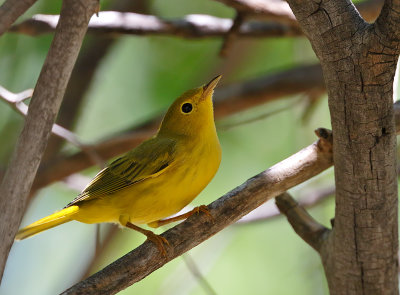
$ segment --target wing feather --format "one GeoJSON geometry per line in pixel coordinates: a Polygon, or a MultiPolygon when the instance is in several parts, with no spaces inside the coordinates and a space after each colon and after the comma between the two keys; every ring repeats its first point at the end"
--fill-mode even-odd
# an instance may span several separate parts
{"type": "Polygon", "coordinates": [[[76,204],[78,202],[85,201],[113,194],[134,184],[148,178],[155,177],[163,173],[174,164],[175,156],[176,141],[168,138],[158,138],[156,137],[144,142],[139,146],[130,152],[112,162],[108,167],[100,171],[80,194],[72,201],[66,207],[76,204]]]}

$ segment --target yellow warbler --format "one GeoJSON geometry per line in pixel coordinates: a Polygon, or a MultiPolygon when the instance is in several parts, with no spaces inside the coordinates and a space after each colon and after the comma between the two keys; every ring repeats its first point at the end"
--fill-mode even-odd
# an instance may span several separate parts
{"type": "Polygon", "coordinates": [[[169,244],[166,240],[150,231],[137,226],[139,224],[146,224],[155,227],[175,221],[184,219],[196,212],[202,211],[208,213],[205,206],[201,206],[188,213],[168,219],[163,219],[178,212],[195,198],[213,178],[219,166],[221,158],[221,150],[214,123],[212,97],[213,91],[222,76],[217,76],[206,85],[186,92],[178,98],[169,108],[162,122],[157,134],[120,158],[112,162],[109,166],[98,173],[82,192],[62,210],[37,221],[18,231],[15,240],[21,240],[48,229],[73,220],[91,224],[105,222],[119,223],[123,226],[131,228],[145,234],[147,238],[157,244],[161,252],[165,253],[163,243],[169,244]]]}

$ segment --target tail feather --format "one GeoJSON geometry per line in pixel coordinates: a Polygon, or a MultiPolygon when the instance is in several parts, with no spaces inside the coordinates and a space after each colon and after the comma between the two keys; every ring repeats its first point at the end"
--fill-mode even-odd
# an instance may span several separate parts
{"type": "Polygon", "coordinates": [[[54,213],[35,222],[31,224],[26,227],[19,230],[14,240],[22,240],[32,236],[46,230],[61,224],[71,221],[72,219],[71,217],[79,211],[79,206],[71,206],[64,209],[54,213]]]}

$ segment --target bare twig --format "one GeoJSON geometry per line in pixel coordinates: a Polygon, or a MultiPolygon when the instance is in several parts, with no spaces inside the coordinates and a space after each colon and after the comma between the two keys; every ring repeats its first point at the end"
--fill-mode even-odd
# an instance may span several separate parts
{"type": "Polygon", "coordinates": [[[275,110],[270,111],[255,117],[239,121],[240,122],[235,122],[221,125],[217,123],[217,130],[220,131],[225,131],[230,130],[236,127],[241,126],[263,120],[267,118],[272,116],[290,109],[295,105],[291,103],[286,106],[280,108],[275,110]]]}
{"type": "MultiPolygon", "coordinates": [[[[97,246],[98,244],[96,240],[96,251],[93,258],[90,261],[83,272],[81,276],[81,280],[82,280],[88,277],[92,271],[95,264],[97,260],[96,258],[100,257],[110,244],[113,240],[119,229],[117,225],[114,224],[110,225],[106,225],[109,227],[108,229],[105,237],[98,247],[97,246]]],[[[97,238],[97,234],[96,232],[96,236],[97,238]]]]}
{"type": "Polygon", "coordinates": [[[47,142],[71,72],[90,18],[98,5],[97,0],[86,1],[86,7],[73,0],[65,0],[62,7],[60,21],[53,41],[39,77],[31,102],[27,118],[0,188],[0,207],[3,211],[0,217],[0,235],[2,239],[0,246],[0,278],[2,276],[7,257],[25,210],[27,198],[47,142]]]}
{"type": "MultiPolygon", "coordinates": [[[[0,86],[0,98],[7,102],[11,106],[17,111],[24,116],[27,116],[28,112],[28,106],[23,101],[27,99],[32,97],[33,89],[28,89],[22,92],[18,93],[13,93],[4,88],[5,87],[0,86]]],[[[52,128],[52,132],[56,135],[65,140],[71,143],[77,147],[81,147],[82,145],[73,133],[56,124],[54,124],[52,128]]]]}
{"type": "Polygon", "coordinates": [[[25,115],[26,115],[27,111],[27,107],[24,103],[25,107],[19,105],[25,100],[32,97],[33,91],[33,89],[28,89],[23,91],[19,93],[13,93],[1,86],[0,87],[0,97],[2,98],[11,105],[16,107],[16,110],[25,115]]]}
{"type": "Polygon", "coordinates": [[[0,36],[5,32],[7,31],[10,26],[14,23],[16,19],[20,16],[33,5],[36,1],[37,0],[6,0],[0,7],[0,36]]]}
{"type": "MultiPolygon", "coordinates": [[[[88,33],[107,35],[115,37],[121,34],[144,35],[166,35],[177,36],[185,38],[204,38],[225,36],[229,31],[233,23],[231,19],[221,18],[208,15],[188,15],[181,19],[167,20],[162,19],[155,16],[132,13],[124,13],[112,11],[99,12],[99,17],[92,19],[89,25],[88,33]]],[[[298,27],[291,27],[286,24],[254,22],[245,22],[237,33],[239,37],[268,37],[299,36],[303,34],[298,27]]],[[[20,33],[34,36],[53,32],[58,19],[58,15],[36,15],[32,18],[11,27],[10,32],[20,33]]]]}
{"type": "Polygon", "coordinates": [[[329,229],[320,224],[307,213],[306,210],[299,206],[299,204],[286,192],[276,197],[275,202],[281,213],[285,215],[295,231],[302,239],[318,252],[320,252],[321,247],[330,232],[329,229]]]}
{"type": "Polygon", "coordinates": [[[243,82],[235,83],[218,88],[215,92],[215,115],[216,119],[236,113],[243,110],[263,104],[267,102],[279,99],[283,97],[310,91],[311,90],[318,90],[325,91],[325,86],[320,65],[305,65],[291,69],[282,71],[275,74],[263,76],[258,78],[243,82]]]}
{"type": "Polygon", "coordinates": [[[301,120],[303,121],[301,122],[308,122],[314,112],[318,103],[319,102],[322,95],[325,94],[325,90],[319,89],[315,89],[307,92],[308,104],[303,112],[301,120]]]}
{"type": "Polygon", "coordinates": [[[217,294],[210,284],[208,282],[201,273],[197,266],[195,262],[190,255],[186,253],[187,254],[182,255],[182,258],[186,265],[189,270],[192,274],[197,280],[206,293],[207,294],[215,295],[217,294]]]}
{"type": "Polygon", "coordinates": [[[244,183],[212,203],[208,206],[210,214],[214,217],[212,222],[206,214],[194,215],[182,223],[165,232],[162,236],[168,240],[170,245],[167,249],[167,255],[165,259],[152,242],[146,242],[126,255],[87,279],[66,290],[63,294],[114,294],[145,277],[171,260],[181,255],[236,221],[268,200],[282,193],[292,187],[318,174],[332,165],[331,136],[328,130],[320,129],[316,132],[321,137],[318,141],[272,167],[248,180],[244,183]]]}
{"type": "MultiPolygon", "coordinates": [[[[239,225],[251,224],[255,222],[263,222],[269,220],[273,218],[281,215],[277,207],[269,202],[269,203],[264,204],[239,220],[235,223],[239,225]]],[[[327,188],[314,190],[311,192],[306,193],[306,195],[298,199],[299,206],[307,208],[311,208],[319,204],[323,201],[335,194],[335,187],[333,186],[327,188]]]]}
{"type": "MultiPolygon", "coordinates": [[[[81,149],[81,151],[86,153],[91,160],[93,164],[98,164],[100,168],[105,166],[104,160],[100,157],[90,145],[86,145],[82,143],[74,133],[61,126],[57,124],[53,124],[51,132],[60,138],[64,140],[81,149]]],[[[33,89],[29,89],[17,94],[11,92],[4,88],[5,87],[0,86],[0,97],[16,110],[16,111],[25,116],[27,116],[28,112],[28,106],[23,101],[31,97],[33,93],[33,89]]]]}
{"type": "Polygon", "coordinates": [[[241,26],[243,23],[245,19],[245,14],[240,12],[237,12],[237,14],[230,29],[226,35],[223,43],[221,47],[219,55],[222,57],[226,57],[229,50],[229,48],[233,43],[237,36],[241,26]]]}

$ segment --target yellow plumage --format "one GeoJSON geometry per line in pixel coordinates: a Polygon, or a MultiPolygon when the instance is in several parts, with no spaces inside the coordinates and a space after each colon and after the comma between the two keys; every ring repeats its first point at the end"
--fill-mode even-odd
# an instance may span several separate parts
{"type": "Polygon", "coordinates": [[[212,97],[213,91],[221,76],[218,76],[206,85],[186,92],[173,103],[167,112],[157,134],[120,158],[111,163],[108,167],[99,172],[78,197],[63,209],[20,230],[16,236],[16,240],[21,240],[58,225],[72,220],[76,220],[84,223],[114,222],[132,228],[141,232],[156,243],[160,243],[159,238],[154,239],[153,233],[135,226],[139,224],[149,224],[157,227],[163,219],[178,212],[195,198],[211,180],[218,169],[221,158],[221,151],[214,123],[212,97]]]}
{"type": "Polygon", "coordinates": [[[56,226],[67,222],[72,220],[68,217],[74,215],[79,210],[79,206],[71,206],[46,217],[39,220],[20,230],[19,231],[16,237],[17,240],[21,240],[56,226]]]}

